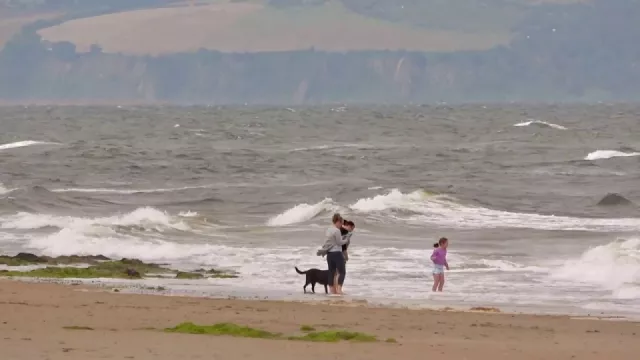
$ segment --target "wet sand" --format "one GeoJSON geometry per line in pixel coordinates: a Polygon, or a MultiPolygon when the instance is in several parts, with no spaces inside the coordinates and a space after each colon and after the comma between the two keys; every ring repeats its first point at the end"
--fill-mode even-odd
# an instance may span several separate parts
{"type": "Polygon", "coordinates": [[[114,293],[91,287],[52,284],[24,283],[0,279],[0,346],[3,360],[36,359],[265,359],[294,360],[307,359],[425,359],[436,356],[442,359],[635,359],[640,352],[640,322],[572,319],[564,316],[541,316],[377,308],[367,307],[364,303],[347,304],[331,300],[332,305],[266,301],[227,300],[114,293]],[[318,330],[339,329],[369,333],[383,340],[378,343],[316,343],[282,340],[247,339],[222,336],[177,334],[160,331],[186,321],[202,324],[229,322],[287,334],[298,334],[301,325],[310,325],[318,330]],[[88,330],[70,330],[72,326],[92,328],[88,330]],[[385,343],[386,338],[394,338],[398,343],[385,343]]]}

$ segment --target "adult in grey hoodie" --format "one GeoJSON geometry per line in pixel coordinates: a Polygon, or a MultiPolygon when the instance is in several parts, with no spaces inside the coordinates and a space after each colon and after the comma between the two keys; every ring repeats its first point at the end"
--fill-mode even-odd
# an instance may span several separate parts
{"type": "Polygon", "coordinates": [[[337,213],[333,215],[332,220],[333,226],[326,231],[326,241],[320,250],[318,250],[317,255],[322,256],[326,255],[329,272],[328,286],[330,286],[332,294],[342,295],[342,285],[344,281],[346,273],[345,266],[345,260],[342,249],[342,246],[349,242],[349,237],[343,239],[341,231],[343,220],[340,214],[337,213]],[[337,283],[336,285],[334,279],[337,272],[339,274],[337,283]]]}

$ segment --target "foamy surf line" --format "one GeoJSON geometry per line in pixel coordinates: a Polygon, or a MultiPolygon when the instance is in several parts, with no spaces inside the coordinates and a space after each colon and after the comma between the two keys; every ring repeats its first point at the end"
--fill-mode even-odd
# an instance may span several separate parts
{"type": "Polygon", "coordinates": [[[640,156],[640,152],[627,152],[629,153],[613,150],[598,150],[588,154],[584,159],[590,161],[608,159],[618,157],[633,157],[640,156]]]}
{"type": "Polygon", "coordinates": [[[640,320],[640,312],[619,310],[600,311],[594,317],[592,309],[587,309],[565,304],[523,304],[497,303],[478,299],[462,301],[438,294],[427,301],[423,300],[403,299],[353,295],[347,294],[341,297],[330,297],[321,291],[314,294],[305,294],[296,291],[249,287],[239,284],[237,279],[213,279],[203,284],[201,280],[180,280],[159,278],[127,281],[106,278],[96,279],[52,279],[23,277],[13,279],[28,283],[51,283],[65,285],[75,285],[79,284],[109,291],[116,289],[118,293],[155,295],[160,296],[177,296],[198,298],[229,299],[252,301],[292,302],[341,306],[356,306],[361,307],[445,311],[474,312],[495,309],[504,314],[514,314],[568,316],[590,319],[640,320]]]}
{"type": "Polygon", "coordinates": [[[0,145],[0,150],[14,149],[15,148],[25,147],[37,145],[61,145],[63,144],[53,142],[37,141],[29,140],[25,140],[27,141],[21,141],[10,143],[0,145]]]}

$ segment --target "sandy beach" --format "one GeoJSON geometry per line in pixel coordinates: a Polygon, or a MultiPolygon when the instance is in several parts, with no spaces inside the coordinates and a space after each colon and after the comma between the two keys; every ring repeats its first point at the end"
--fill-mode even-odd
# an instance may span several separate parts
{"type": "Polygon", "coordinates": [[[640,324],[634,322],[574,319],[564,317],[374,308],[361,303],[347,304],[338,300],[328,304],[311,304],[283,302],[214,299],[126,294],[90,287],[0,280],[0,346],[5,360],[38,359],[273,359],[387,359],[394,357],[405,359],[424,359],[433,356],[450,359],[634,359],[640,351],[640,324]],[[162,330],[186,321],[207,325],[225,322],[289,334],[299,333],[302,325],[312,326],[318,330],[337,329],[363,332],[377,336],[382,341],[374,343],[320,343],[285,340],[252,339],[221,336],[166,333],[162,330]],[[398,343],[386,343],[387,338],[394,338],[398,343]]]}

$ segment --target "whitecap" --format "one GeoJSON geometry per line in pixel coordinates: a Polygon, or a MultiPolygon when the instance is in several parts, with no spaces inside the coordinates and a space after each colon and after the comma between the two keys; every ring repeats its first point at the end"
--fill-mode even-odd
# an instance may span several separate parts
{"type": "Polygon", "coordinates": [[[21,141],[10,143],[0,145],[0,150],[4,150],[23,147],[31,146],[36,145],[60,145],[59,143],[49,142],[39,141],[27,140],[25,141],[21,141]]]}
{"type": "Polygon", "coordinates": [[[589,160],[591,161],[596,160],[607,159],[617,157],[631,157],[640,156],[640,152],[633,152],[627,153],[619,151],[613,150],[598,150],[588,154],[583,160],[589,160]]]}
{"type": "Polygon", "coordinates": [[[9,193],[17,189],[13,188],[6,188],[1,182],[0,185],[0,195],[4,195],[9,193]]]}
{"type": "Polygon", "coordinates": [[[183,221],[175,219],[165,212],[156,209],[151,207],[142,207],[128,213],[115,215],[106,217],[84,217],[64,216],[44,214],[37,214],[25,212],[21,212],[7,217],[0,218],[0,228],[5,229],[37,229],[49,227],[56,227],[62,229],[73,229],[81,231],[96,232],[101,232],[105,231],[108,233],[110,228],[120,226],[129,226],[140,227],[149,230],[163,231],[169,229],[181,230],[185,231],[190,229],[183,221]]]}
{"type": "Polygon", "coordinates": [[[334,210],[338,208],[331,198],[327,198],[315,204],[299,204],[289,209],[278,215],[271,218],[267,221],[267,226],[282,226],[289,225],[311,220],[322,212],[334,210]]]}
{"type": "Polygon", "coordinates": [[[567,128],[561,125],[551,123],[539,120],[532,120],[528,121],[512,125],[515,127],[525,127],[533,125],[537,126],[544,127],[552,128],[562,130],[567,130],[567,128]]]}

